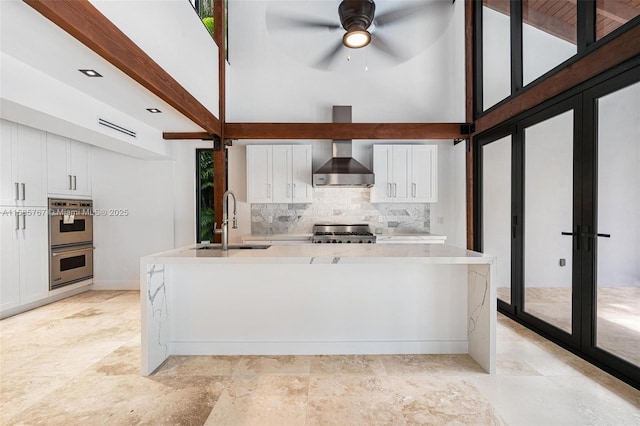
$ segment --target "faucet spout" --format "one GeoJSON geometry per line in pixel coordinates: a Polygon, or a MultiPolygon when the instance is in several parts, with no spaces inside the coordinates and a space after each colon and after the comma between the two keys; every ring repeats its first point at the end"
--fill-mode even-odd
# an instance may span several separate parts
{"type": "Polygon", "coordinates": [[[237,228],[237,220],[236,199],[235,195],[233,191],[227,190],[223,196],[223,210],[222,233],[222,250],[228,250],[228,224],[229,220],[228,215],[228,199],[230,195],[233,200],[233,229],[237,228]]]}

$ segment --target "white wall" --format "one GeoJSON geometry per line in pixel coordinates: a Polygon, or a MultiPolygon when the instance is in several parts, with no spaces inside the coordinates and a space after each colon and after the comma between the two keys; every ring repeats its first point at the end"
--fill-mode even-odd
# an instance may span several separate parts
{"type": "MultiPolygon", "coordinates": [[[[369,46],[359,51],[351,51],[352,61],[346,62],[347,49],[341,52],[336,60],[336,67],[325,71],[311,66],[315,61],[340,40],[342,34],[338,32],[314,33],[308,39],[305,31],[297,31],[293,37],[282,37],[282,32],[268,27],[270,6],[279,5],[303,16],[325,16],[338,22],[335,0],[312,2],[272,2],[246,0],[229,2],[229,43],[230,65],[227,121],[298,122],[331,122],[331,105],[353,105],[353,122],[464,122],[464,2],[439,2],[444,8],[415,20],[418,24],[407,21],[406,25],[416,25],[414,33],[393,45],[400,49],[412,43],[424,42],[422,50],[408,61],[401,63],[383,61],[384,55],[369,46]],[[319,8],[331,12],[326,15],[313,15],[319,8]],[[362,56],[368,57],[369,67],[365,72],[362,56]],[[434,27],[438,30],[423,37],[422,30],[428,31],[434,27]],[[426,21],[430,25],[418,25],[426,21]]],[[[379,1],[376,9],[381,13],[385,5],[392,9],[399,3],[379,1]]],[[[404,25],[396,25],[385,34],[393,36],[397,32],[402,32],[404,25]]]]}
{"type": "Polygon", "coordinates": [[[174,248],[174,166],[172,161],[146,161],[97,148],[93,152],[94,173],[93,178],[93,192],[94,208],[100,211],[112,209],[127,209],[128,215],[124,216],[102,215],[94,217],[94,238],[95,252],[94,277],[96,289],[137,289],[139,284],[139,258],[145,255],[174,248]]]}
{"type": "Polygon", "coordinates": [[[137,0],[120,1],[92,0],[91,3],[144,51],[214,115],[219,116],[218,63],[218,50],[217,46],[192,7],[188,0],[137,0]]]}

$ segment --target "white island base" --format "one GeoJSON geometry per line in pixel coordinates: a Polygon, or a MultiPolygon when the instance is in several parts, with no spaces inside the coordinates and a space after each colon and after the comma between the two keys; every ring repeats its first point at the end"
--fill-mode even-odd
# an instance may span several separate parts
{"type": "Polygon", "coordinates": [[[344,247],[309,245],[275,246],[265,250],[233,250],[226,253],[210,250],[179,249],[146,257],[141,260],[142,348],[142,375],[149,375],[170,355],[434,354],[468,353],[489,373],[495,373],[495,346],[496,302],[493,258],[454,247],[438,245],[376,245],[344,247]]]}

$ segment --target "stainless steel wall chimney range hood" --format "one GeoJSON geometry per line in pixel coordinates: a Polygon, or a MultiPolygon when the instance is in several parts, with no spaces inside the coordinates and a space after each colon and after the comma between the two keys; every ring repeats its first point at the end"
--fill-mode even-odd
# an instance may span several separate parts
{"type": "MultiPolygon", "coordinates": [[[[352,140],[333,140],[333,157],[326,163],[313,173],[313,187],[370,187],[374,185],[374,174],[367,168],[352,157],[352,140]]],[[[333,106],[333,123],[352,123],[352,106],[333,106]]]]}

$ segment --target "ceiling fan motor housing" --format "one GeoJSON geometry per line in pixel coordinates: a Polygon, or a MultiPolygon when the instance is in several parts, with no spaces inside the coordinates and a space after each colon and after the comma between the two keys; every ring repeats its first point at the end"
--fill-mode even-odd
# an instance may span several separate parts
{"type": "Polygon", "coordinates": [[[373,0],[343,0],[339,6],[339,15],[341,23],[345,30],[349,32],[359,30],[363,31],[367,30],[373,21],[375,10],[375,4],[373,0]]]}

